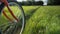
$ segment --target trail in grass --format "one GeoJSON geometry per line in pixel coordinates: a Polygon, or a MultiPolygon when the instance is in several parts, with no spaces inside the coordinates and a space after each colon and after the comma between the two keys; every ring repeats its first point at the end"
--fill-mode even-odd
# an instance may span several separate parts
{"type": "MultiPolygon", "coordinates": [[[[23,8],[25,12],[26,21],[27,20],[29,20],[32,15],[41,7],[38,6],[23,6],[23,8]],[[28,9],[29,7],[29,11],[28,9]],[[27,10],[26,11],[26,9],[27,9],[27,10]],[[27,13],[26,14],[26,12],[27,12],[27,13]]],[[[18,30],[15,34],[19,34],[20,32],[19,33],[20,29],[19,27],[18,30]]]]}

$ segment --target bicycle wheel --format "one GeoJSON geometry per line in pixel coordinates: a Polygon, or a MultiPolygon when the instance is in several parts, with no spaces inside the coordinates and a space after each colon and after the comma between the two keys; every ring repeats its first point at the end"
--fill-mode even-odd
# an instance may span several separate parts
{"type": "MultiPolygon", "coordinates": [[[[15,18],[16,16],[19,21],[17,23],[16,20],[11,14],[8,10],[6,6],[3,10],[5,10],[5,12],[9,18],[10,18],[14,21],[13,22],[9,21],[6,17],[7,21],[8,25],[7,23],[8,27],[7,25],[6,28],[3,32],[3,34],[22,34],[22,33],[24,26],[25,19],[24,16],[25,16],[24,11],[22,7],[19,3],[14,1],[10,1],[9,4],[10,9],[12,10],[14,15],[15,15],[15,18]]],[[[5,25],[6,25],[6,24],[5,23],[5,25]]]]}

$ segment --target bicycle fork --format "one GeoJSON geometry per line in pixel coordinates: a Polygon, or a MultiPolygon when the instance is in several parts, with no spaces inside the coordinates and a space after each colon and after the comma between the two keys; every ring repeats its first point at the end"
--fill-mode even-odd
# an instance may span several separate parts
{"type": "MultiPolygon", "coordinates": [[[[19,21],[17,17],[14,15],[12,11],[9,7],[8,1],[6,0],[4,2],[5,5],[8,9],[13,18],[18,22],[19,21]]],[[[3,13],[7,19],[10,19],[8,20],[12,21],[12,19],[8,17],[6,13],[3,11],[3,13]]]]}

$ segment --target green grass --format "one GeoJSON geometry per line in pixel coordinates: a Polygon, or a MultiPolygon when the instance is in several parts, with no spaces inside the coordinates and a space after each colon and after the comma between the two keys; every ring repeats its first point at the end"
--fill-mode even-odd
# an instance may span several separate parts
{"type": "MultiPolygon", "coordinates": [[[[32,9],[34,10],[33,8],[30,8],[30,10],[28,9],[30,6],[28,8],[27,7],[24,7],[24,10],[25,10],[25,8],[29,10],[27,11],[29,14],[27,15],[27,19],[29,16],[30,18],[28,20],[26,20],[26,25],[25,25],[25,28],[23,34],[60,34],[60,6],[39,6],[39,9],[35,10],[35,12],[33,14],[31,13],[32,11],[31,11],[32,9]],[[31,17],[30,17],[31,16],[31,17]]],[[[36,9],[36,8],[35,8],[36,9]]]]}
{"type": "MultiPolygon", "coordinates": [[[[24,12],[25,10],[26,21],[25,30],[24,28],[23,34],[60,34],[60,6],[23,6],[24,12]]],[[[4,21],[6,20],[1,20],[4,21]]],[[[3,16],[3,18],[4,18],[4,17],[3,16]]]]}

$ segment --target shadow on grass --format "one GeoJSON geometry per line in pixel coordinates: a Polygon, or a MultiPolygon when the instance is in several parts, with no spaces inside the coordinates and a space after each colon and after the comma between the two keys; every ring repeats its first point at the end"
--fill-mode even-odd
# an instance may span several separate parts
{"type": "Polygon", "coordinates": [[[33,9],[29,11],[28,10],[29,14],[26,14],[25,18],[26,16],[26,20],[27,20],[37,11],[40,7],[35,8],[37,9],[33,9]]]}
{"type": "Polygon", "coordinates": [[[58,19],[60,19],[60,15],[57,15],[58,19]]]}
{"type": "Polygon", "coordinates": [[[58,30],[56,31],[50,32],[50,34],[60,34],[60,30],[58,30]]]}

